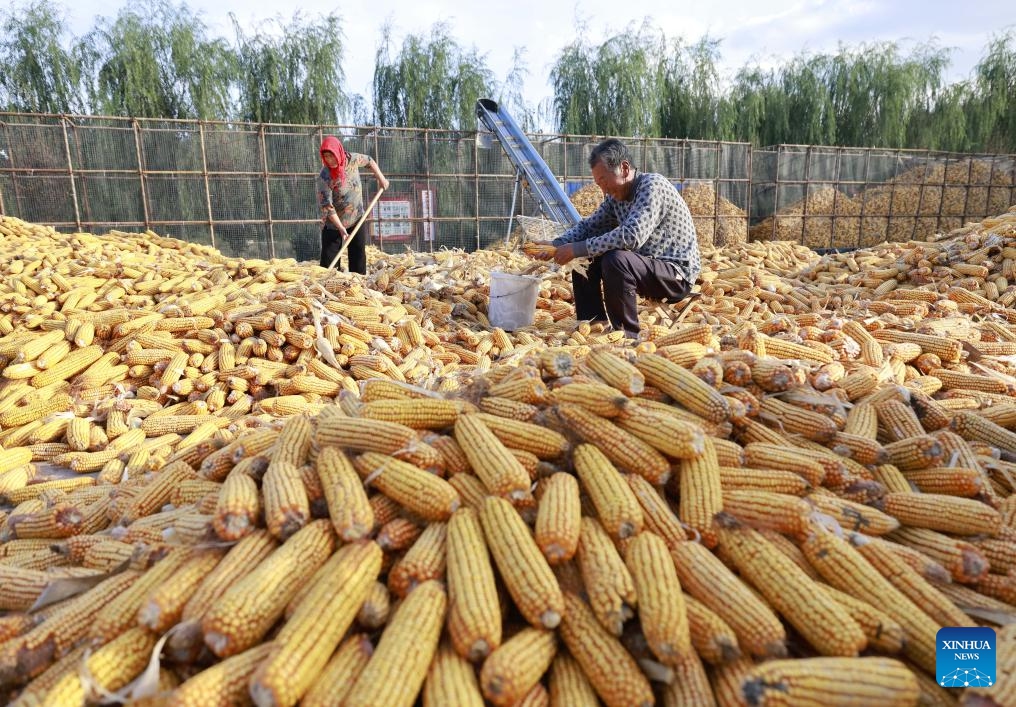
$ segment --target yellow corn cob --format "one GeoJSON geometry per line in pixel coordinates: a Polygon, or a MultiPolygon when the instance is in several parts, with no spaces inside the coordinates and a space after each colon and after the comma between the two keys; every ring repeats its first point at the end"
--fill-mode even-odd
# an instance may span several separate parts
{"type": "Polygon", "coordinates": [[[691,596],[697,599],[727,622],[735,632],[740,646],[750,654],[761,657],[778,657],[786,655],[786,634],[782,625],[770,607],[758,597],[711,552],[699,543],[686,542],[670,549],[682,587],[691,596]]]}
{"type": "Polygon", "coordinates": [[[275,648],[274,644],[269,642],[254,647],[244,652],[226,659],[198,673],[184,682],[169,696],[167,704],[171,707],[200,707],[201,705],[241,703],[249,699],[248,684],[253,673],[275,648]]]}
{"type": "Polygon", "coordinates": [[[1016,449],[1016,433],[1004,428],[997,424],[975,413],[969,412],[958,412],[953,417],[950,423],[950,429],[968,441],[980,441],[1002,450],[1009,450],[1016,449]]]}
{"type": "Polygon", "coordinates": [[[285,423],[271,451],[272,462],[288,463],[298,467],[305,463],[310,447],[312,439],[312,430],[310,420],[305,416],[300,415],[289,418],[285,423]]]}
{"type": "Polygon", "coordinates": [[[549,396],[552,403],[569,403],[583,406],[591,412],[604,417],[613,418],[620,414],[628,399],[616,389],[599,382],[571,382],[553,390],[549,396]]]}
{"type": "Polygon", "coordinates": [[[699,532],[707,546],[715,546],[715,536],[712,529],[712,516],[724,508],[724,499],[718,462],[711,438],[704,438],[703,453],[695,458],[679,460],[679,475],[680,497],[678,515],[682,522],[690,526],[699,532]]]}
{"type": "Polygon", "coordinates": [[[407,549],[418,537],[423,530],[415,523],[405,518],[395,518],[379,526],[375,539],[386,552],[393,553],[407,549]]]}
{"type": "Polygon", "coordinates": [[[687,536],[680,522],[661,493],[647,481],[643,478],[634,474],[628,474],[626,479],[642,509],[646,528],[662,538],[668,546],[672,547],[686,540],[687,536]]]}
{"type": "Polygon", "coordinates": [[[491,430],[506,447],[531,452],[541,459],[552,460],[562,457],[569,449],[569,442],[561,433],[536,424],[512,420],[481,412],[477,414],[487,428],[491,430]]]}
{"type": "Polygon", "coordinates": [[[634,435],[669,457],[680,459],[694,458],[702,454],[704,447],[702,428],[696,424],[662,412],[656,409],[637,405],[626,405],[616,421],[620,428],[634,435]]]}
{"type": "Polygon", "coordinates": [[[481,481],[476,477],[471,474],[465,473],[455,473],[450,477],[448,481],[459,494],[461,500],[464,505],[473,509],[479,511],[482,506],[484,498],[488,495],[486,489],[481,481]]]}
{"type": "Polygon", "coordinates": [[[589,517],[583,517],[581,521],[581,532],[577,556],[583,582],[592,609],[598,621],[613,635],[620,636],[625,621],[633,616],[633,610],[637,602],[636,587],[632,576],[613,543],[599,522],[589,517]]]}
{"type": "Polygon", "coordinates": [[[600,704],[595,691],[578,663],[571,656],[564,652],[558,652],[551,666],[549,685],[549,706],[554,707],[596,707],[600,704]]]}
{"type": "Polygon", "coordinates": [[[452,426],[461,412],[468,411],[463,403],[455,400],[433,399],[418,399],[414,400],[381,400],[364,403],[361,414],[364,418],[398,423],[417,429],[433,429],[438,430],[452,426]]]}
{"type": "Polygon", "coordinates": [[[931,353],[939,356],[943,363],[955,363],[960,360],[963,349],[960,341],[939,336],[897,331],[886,329],[881,329],[871,333],[877,340],[895,343],[914,343],[921,347],[923,353],[931,353]]]}
{"type": "Polygon", "coordinates": [[[420,585],[409,595],[382,634],[375,652],[353,685],[343,704],[347,707],[366,707],[382,704],[394,707],[410,707],[414,704],[423,684],[428,668],[436,653],[441,630],[444,620],[447,601],[444,590],[438,582],[430,581],[420,585]]]}
{"type": "Polygon", "coordinates": [[[877,414],[879,426],[891,441],[897,441],[912,437],[922,436],[927,433],[913,409],[907,404],[897,399],[888,399],[873,405],[877,414]]]}
{"type": "Polygon", "coordinates": [[[455,423],[455,438],[469,461],[471,467],[484,484],[490,493],[514,500],[521,500],[530,495],[530,476],[523,466],[508,450],[498,437],[485,424],[483,419],[475,415],[462,415],[455,423]]]}
{"type": "Polygon", "coordinates": [[[522,376],[501,381],[491,386],[488,392],[491,396],[502,397],[530,404],[542,404],[547,402],[549,392],[541,378],[533,376],[522,376]]]}
{"type": "Polygon", "coordinates": [[[878,424],[878,417],[874,404],[858,402],[849,410],[844,428],[843,433],[875,440],[877,434],[878,424]]]}
{"type": "Polygon", "coordinates": [[[181,622],[171,637],[166,650],[176,660],[183,662],[193,661],[202,644],[201,619],[210,606],[231,586],[249,573],[278,546],[267,530],[257,530],[235,544],[218,564],[205,578],[184,607],[181,622]]]}
{"type": "Polygon", "coordinates": [[[805,478],[810,485],[816,487],[821,485],[826,475],[825,469],[816,461],[802,457],[796,449],[789,449],[785,446],[761,443],[752,443],[744,446],[745,466],[760,469],[780,469],[794,472],[805,478]]]}
{"type": "Polygon", "coordinates": [[[16,566],[0,565],[0,582],[5,590],[0,598],[0,610],[13,611],[28,611],[53,579],[53,575],[43,571],[21,568],[16,566]]]}
{"type": "Polygon", "coordinates": [[[607,707],[644,707],[654,704],[653,693],[647,680],[632,657],[620,642],[599,624],[588,605],[572,593],[565,593],[565,614],[561,624],[560,634],[569,651],[581,667],[585,675],[607,707]]]}
{"type": "Polygon", "coordinates": [[[424,707],[440,707],[444,705],[461,705],[465,707],[483,707],[484,702],[476,676],[468,661],[457,654],[448,642],[442,642],[429,668],[422,695],[424,707]]]}
{"type": "Polygon", "coordinates": [[[96,615],[89,631],[92,645],[104,645],[128,628],[137,624],[138,611],[152,592],[176,573],[191,556],[189,549],[179,548],[169,552],[127,589],[106,604],[96,615]]]}
{"type": "Polygon", "coordinates": [[[719,466],[721,486],[724,492],[736,490],[760,490],[792,495],[803,496],[811,489],[810,484],[802,477],[794,472],[771,469],[757,469],[719,466]]]}
{"type": "Polygon", "coordinates": [[[798,707],[867,707],[876,703],[888,707],[906,707],[917,704],[920,692],[916,676],[901,662],[890,658],[880,657],[843,658],[823,657],[772,661],[753,668],[743,682],[743,693],[749,704],[760,707],[774,707],[782,705],[794,705],[798,707]]]}
{"type": "Polygon", "coordinates": [[[887,614],[867,602],[820,582],[815,584],[828,599],[840,605],[854,620],[859,625],[866,636],[869,648],[890,654],[898,654],[907,640],[902,626],[887,614]]]}
{"type": "Polygon", "coordinates": [[[347,417],[333,414],[319,415],[316,433],[316,440],[321,447],[332,446],[342,447],[357,452],[368,451],[391,455],[410,462],[424,469],[437,468],[442,466],[440,454],[429,445],[419,440],[413,428],[393,422],[347,417]]]}
{"type": "MultiPolygon", "coordinates": [[[[84,517],[78,506],[62,502],[58,502],[52,506],[32,513],[19,513],[16,507],[7,520],[7,530],[13,538],[62,538],[77,534],[82,530],[84,517]]],[[[17,495],[17,490],[7,493],[8,498],[17,495]]],[[[24,490],[31,490],[33,486],[29,486],[24,490]]]]}
{"type": "Polygon", "coordinates": [[[188,559],[166,582],[154,588],[137,612],[137,623],[158,634],[163,633],[179,621],[185,605],[207,574],[214,569],[225,553],[215,548],[201,552],[188,559]]]}
{"type": "Polygon", "coordinates": [[[590,353],[584,361],[594,373],[608,385],[618,390],[626,396],[634,396],[643,392],[645,385],[645,378],[642,372],[626,360],[605,350],[598,350],[590,353]]]}
{"type": "Polygon", "coordinates": [[[333,447],[325,447],[320,453],[317,459],[317,471],[323,487],[330,517],[340,539],[349,542],[365,537],[372,529],[374,524],[374,514],[360,480],[351,462],[343,452],[333,447]]]}
{"type": "Polygon", "coordinates": [[[534,628],[524,628],[489,655],[485,661],[480,674],[480,683],[484,696],[496,706],[517,704],[538,682],[540,678],[549,668],[556,653],[556,639],[553,632],[534,628]]]}
{"type": "Polygon", "coordinates": [[[427,520],[436,521],[447,520],[459,506],[461,502],[455,489],[446,481],[415,466],[389,456],[373,452],[365,452],[354,459],[354,468],[363,479],[407,509],[427,520]]]}
{"type": "Polygon", "coordinates": [[[261,511],[261,501],[255,481],[247,475],[231,473],[217,492],[217,498],[213,526],[219,538],[229,541],[236,541],[254,530],[261,511]]]}
{"type": "Polygon", "coordinates": [[[770,425],[778,428],[787,433],[798,434],[817,442],[826,443],[833,439],[838,430],[834,422],[829,418],[817,412],[805,409],[797,405],[790,404],[773,397],[765,397],[762,402],[759,414],[761,418],[770,421],[770,425]]]}
{"type": "Polygon", "coordinates": [[[701,659],[695,652],[689,652],[676,660],[673,669],[673,680],[665,687],[662,697],[662,707],[677,707],[688,704],[699,705],[703,707],[716,707],[717,702],[701,659]]]}
{"type": "Polygon", "coordinates": [[[47,707],[63,707],[71,705],[83,705],[111,691],[118,690],[139,675],[148,664],[150,654],[158,637],[140,628],[131,628],[98,649],[85,660],[84,665],[91,682],[87,685],[78,672],[70,672],[58,681],[48,693],[42,704],[47,707]]]}
{"type": "Polygon", "coordinates": [[[120,518],[121,523],[127,524],[135,520],[149,515],[168,503],[176,486],[186,480],[196,478],[194,470],[188,465],[182,462],[174,462],[163,467],[153,481],[146,485],[138,495],[134,497],[120,518]]]}
{"type": "Polygon", "coordinates": [[[81,562],[83,566],[109,572],[113,572],[129,563],[134,553],[134,545],[114,540],[106,540],[92,545],[85,551],[81,562]]]}
{"type": "Polygon", "coordinates": [[[792,561],[777,550],[756,531],[741,525],[730,516],[724,515],[719,523],[719,535],[722,548],[744,578],[751,582],[773,607],[791,623],[818,652],[825,655],[854,656],[866,646],[866,637],[857,624],[843,608],[822,595],[816,583],[792,561]]]}
{"type": "Polygon", "coordinates": [[[501,619],[494,576],[477,511],[464,507],[453,514],[448,524],[447,545],[448,607],[448,634],[458,654],[472,663],[484,658],[501,643],[501,619]]]}
{"type": "Polygon", "coordinates": [[[638,357],[635,363],[636,367],[644,374],[646,381],[674,399],[680,405],[710,422],[722,422],[729,417],[729,408],[727,402],[717,390],[709,386],[690,371],[660,356],[653,354],[646,354],[638,357]]]}
{"type": "Polygon", "coordinates": [[[1013,386],[1000,379],[971,373],[964,373],[943,368],[938,368],[930,370],[927,374],[941,380],[943,390],[950,390],[957,389],[1011,395],[1014,391],[1013,386]]]}
{"type": "Polygon", "coordinates": [[[311,687],[352,623],[371,586],[381,569],[382,553],[376,542],[367,541],[345,546],[333,555],[323,566],[318,575],[319,579],[274,640],[275,648],[251,678],[250,693],[257,704],[294,705],[311,687]]]}
{"type": "Polygon", "coordinates": [[[587,444],[579,444],[574,451],[574,462],[576,470],[585,490],[596,508],[598,516],[604,528],[614,537],[623,538],[638,534],[642,529],[643,515],[638,501],[623,477],[613,466],[610,461],[597,447],[587,444]]]}
{"type": "Polygon", "coordinates": [[[802,548],[809,561],[827,583],[857,598],[884,609],[888,614],[904,628],[908,639],[904,650],[907,656],[926,669],[934,670],[935,635],[939,626],[897,589],[844,540],[823,529],[817,529],[803,540],[802,548]]]}
{"type": "Polygon", "coordinates": [[[428,524],[403,557],[398,560],[388,573],[388,587],[395,596],[404,597],[418,585],[432,579],[443,579],[446,563],[446,548],[447,524],[438,522],[433,522],[428,524]]]}
{"type": "Polygon", "coordinates": [[[306,488],[298,468],[289,462],[273,462],[269,466],[262,481],[262,492],[264,500],[264,511],[266,524],[270,532],[276,537],[284,541],[305,526],[311,517],[310,504],[306,488]]]}
{"type": "Polygon", "coordinates": [[[341,704],[356,678],[367,664],[373,651],[373,647],[368,637],[364,634],[353,634],[345,640],[331,658],[301,702],[302,707],[326,707],[336,704],[341,704]]]}
{"type": "Polygon", "coordinates": [[[554,628],[560,623],[563,606],[560,588],[550,568],[521,517],[507,500],[489,496],[485,501],[480,517],[488,547],[500,571],[503,580],[519,611],[530,624],[537,627],[554,628]]]}
{"type": "Polygon", "coordinates": [[[689,621],[673,560],[663,539],[649,532],[644,532],[632,539],[625,550],[625,561],[633,579],[638,597],[639,620],[650,649],[663,664],[672,665],[691,652],[691,638],[689,621]]]}
{"type": "Polygon", "coordinates": [[[524,421],[531,421],[539,410],[537,406],[507,398],[489,396],[482,399],[479,404],[479,409],[486,413],[517,420],[524,421]]]}
{"type": "Polygon", "coordinates": [[[688,594],[683,594],[683,600],[686,611],[692,644],[696,654],[706,661],[714,665],[720,665],[735,660],[742,655],[735,632],[723,618],[697,599],[688,594]]]}
{"type": "Polygon", "coordinates": [[[884,541],[874,540],[851,534],[848,537],[853,547],[884,577],[897,589],[919,607],[935,622],[944,626],[973,626],[972,621],[933,585],[910,566],[900,560],[884,541]]]}
{"type": "MultiPolygon", "coordinates": [[[[64,392],[29,404],[9,409],[0,414],[0,427],[6,429],[23,426],[41,420],[54,413],[64,412],[70,409],[73,404],[71,396],[64,392]]],[[[11,444],[8,439],[4,444],[11,444]]]]}
{"type": "Polygon", "coordinates": [[[799,536],[809,532],[811,525],[811,517],[814,509],[808,502],[799,497],[786,494],[754,490],[731,490],[724,493],[724,510],[743,522],[753,527],[773,530],[793,536],[799,536]]]}
{"type": "Polygon", "coordinates": [[[311,522],[296,533],[238,582],[225,591],[208,609],[201,619],[205,642],[217,656],[226,657],[248,649],[260,639],[283,613],[286,605],[302,584],[302,579],[308,579],[331,554],[335,542],[329,521],[320,520],[311,522]]]}
{"type": "Polygon", "coordinates": [[[898,528],[901,522],[892,514],[884,513],[875,508],[830,495],[816,493],[808,496],[807,500],[814,505],[818,511],[835,519],[843,529],[863,533],[867,535],[884,535],[898,528]]]}
{"type": "Polygon", "coordinates": [[[35,388],[42,388],[55,382],[65,380],[83,371],[100,358],[103,353],[101,347],[97,345],[92,345],[74,350],[55,365],[35,375],[30,381],[35,388]]]}
{"type": "Polygon", "coordinates": [[[964,535],[996,535],[1002,527],[1002,519],[998,511],[979,501],[952,496],[926,493],[891,493],[886,495],[882,501],[885,512],[899,520],[904,525],[964,535]]]}
{"type": "Polygon", "coordinates": [[[130,586],[139,577],[137,572],[127,571],[113,576],[84,593],[61,605],[44,622],[27,632],[0,645],[0,686],[8,686],[22,683],[38,675],[56,660],[65,655],[86,636],[95,614],[107,603],[130,586]]]}
{"type": "Polygon", "coordinates": [[[581,509],[578,483],[572,475],[558,471],[546,479],[543,483],[542,495],[539,500],[534,536],[536,542],[549,564],[554,565],[571,560],[577,549],[580,531],[581,509]]]}
{"type": "Polygon", "coordinates": [[[631,472],[640,474],[656,485],[664,483],[670,477],[670,464],[662,454],[641,439],[631,436],[608,420],[594,415],[581,406],[561,403],[557,408],[558,413],[568,426],[587,442],[601,449],[611,462],[631,472]]]}

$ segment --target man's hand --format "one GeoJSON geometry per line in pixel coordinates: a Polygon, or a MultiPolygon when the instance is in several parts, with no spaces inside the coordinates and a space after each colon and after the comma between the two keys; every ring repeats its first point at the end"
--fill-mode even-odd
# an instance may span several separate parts
{"type": "Polygon", "coordinates": [[[523,252],[528,256],[537,260],[546,261],[554,259],[556,248],[551,241],[544,241],[528,241],[523,244],[523,252]]]}
{"type": "Polygon", "coordinates": [[[557,247],[554,257],[555,262],[560,265],[565,265],[575,258],[574,244],[568,243],[557,247]]]}
{"type": "Polygon", "coordinates": [[[382,177],[378,179],[379,185],[382,190],[387,190],[389,186],[389,181],[386,177],[382,177]]]}

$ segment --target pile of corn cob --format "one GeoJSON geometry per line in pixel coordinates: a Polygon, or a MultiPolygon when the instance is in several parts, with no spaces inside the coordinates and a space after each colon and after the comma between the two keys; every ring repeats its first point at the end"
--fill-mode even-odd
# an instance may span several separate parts
{"type": "Polygon", "coordinates": [[[645,306],[645,340],[633,348],[574,320],[567,285],[548,268],[534,327],[512,333],[485,328],[485,272],[517,263],[512,254],[420,254],[378,261],[368,284],[293,263],[228,259],[211,250],[149,235],[64,236],[7,218],[0,227],[18,258],[5,253],[0,325],[0,445],[0,619],[0,689],[17,704],[73,705],[117,697],[135,704],[295,704],[424,705],[622,705],[929,704],[1008,705],[1016,698],[1016,631],[999,629],[999,683],[990,689],[942,690],[934,677],[934,634],[940,626],[1010,624],[1016,611],[1016,409],[1012,396],[1016,330],[1009,313],[1016,252],[1001,242],[1016,226],[1015,212],[936,241],[819,258],[790,244],[747,244],[707,254],[701,297],[680,307],[645,306]],[[38,460],[96,473],[33,484],[38,460]]]}

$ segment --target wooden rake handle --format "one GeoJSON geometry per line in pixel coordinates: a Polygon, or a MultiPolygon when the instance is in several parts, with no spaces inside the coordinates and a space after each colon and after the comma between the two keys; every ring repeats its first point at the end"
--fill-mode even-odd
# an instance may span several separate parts
{"type": "Polygon", "coordinates": [[[386,189],[380,188],[373,198],[352,230],[344,241],[339,251],[328,266],[329,270],[335,267],[341,256],[357,233],[360,228],[374,207],[385,190],[386,189]]]}

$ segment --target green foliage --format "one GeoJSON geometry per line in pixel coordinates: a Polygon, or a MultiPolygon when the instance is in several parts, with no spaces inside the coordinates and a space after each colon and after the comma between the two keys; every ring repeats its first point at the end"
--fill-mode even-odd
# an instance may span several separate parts
{"type": "Polygon", "coordinates": [[[79,90],[81,81],[80,65],[73,55],[73,49],[66,46],[68,33],[65,17],[48,3],[38,0],[22,7],[21,12],[13,12],[7,16],[0,27],[0,106],[13,111],[56,113],[81,113],[86,108],[79,90]]]}
{"type": "Polygon", "coordinates": [[[387,127],[436,128],[467,131],[476,129],[475,104],[479,98],[493,94],[493,75],[476,49],[465,50],[453,39],[448,23],[435,23],[428,37],[418,33],[406,35],[397,54],[393,53],[392,40],[393,26],[387,22],[382,28],[382,40],[376,56],[373,86],[376,124],[387,127]]]}
{"type": "Polygon", "coordinates": [[[305,22],[297,12],[289,24],[276,23],[278,32],[259,31],[250,36],[244,32],[235,16],[231,15],[237,40],[236,54],[239,67],[237,81],[239,117],[247,121],[309,124],[335,124],[351,105],[350,100],[343,90],[345,77],[342,67],[345,46],[339,18],[332,13],[315,22],[305,22]]]}
{"type": "Polygon", "coordinates": [[[123,9],[113,18],[100,17],[81,38],[71,35],[64,12],[55,3],[28,0],[0,17],[0,110],[330,125],[349,120],[355,124],[471,131],[476,128],[475,101],[482,96],[496,97],[529,133],[547,125],[564,134],[639,136],[744,141],[757,145],[822,144],[976,152],[1016,152],[1016,29],[994,35],[969,80],[947,83],[951,52],[932,41],[905,52],[893,41],[840,47],[831,53],[800,54],[776,66],[745,65],[728,78],[720,78],[720,42],[707,36],[694,43],[668,37],[648,20],[593,42],[583,25],[576,26],[575,39],[560,50],[549,72],[553,94],[536,108],[524,96],[528,70],[524,48],[516,48],[510,68],[502,81],[495,81],[484,54],[458,44],[448,23],[435,23],[428,32],[407,34],[396,47],[391,24],[381,26],[371,97],[348,94],[343,69],[346,44],[338,15],[273,20],[252,30],[233,19],[233,39],[212,37],[200,16],[178,0],[142,0],[123,9]]]}
{"type": "Polygon", "coordinates": [[[228,109],[230,76],[236,72],[232,54],[224,40],[208,38],[205,24],[183,4],[177,7],[164,0],[149,1],[122,9],[114,22],[103,17],[81,44],[77,55],[87,81],[86,92],[93,111],[100,114],[177,118],[222,118],[228,109]]]}

